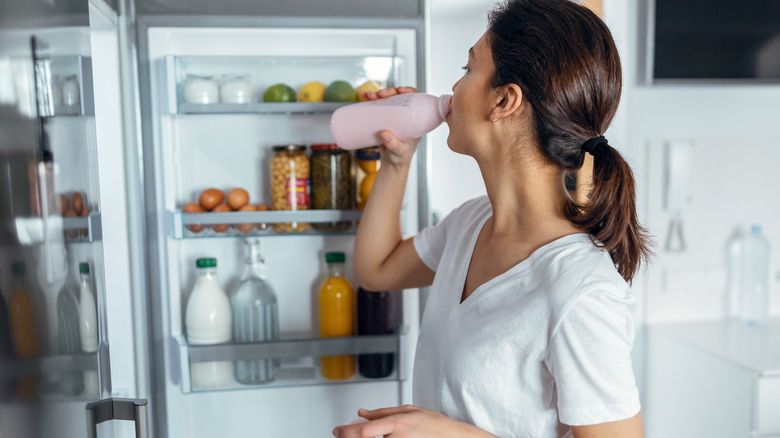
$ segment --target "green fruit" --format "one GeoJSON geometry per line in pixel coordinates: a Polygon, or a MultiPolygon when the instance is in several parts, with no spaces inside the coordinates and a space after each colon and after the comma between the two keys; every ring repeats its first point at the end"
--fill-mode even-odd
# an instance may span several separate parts
{"type": "Polygon", "coordinates": [[[324,95],[324,100],[327,102],[355,102],[358,98],[356,90],[347,81],[338,80],[331,83],[326,89],[324,95]]]}
{"type": "Polygon", "coordinates": [[[281,83],[270,86],[266,91],[263,96],[263,102],[296,102],[296,91],[288,85],[281,83]]]}

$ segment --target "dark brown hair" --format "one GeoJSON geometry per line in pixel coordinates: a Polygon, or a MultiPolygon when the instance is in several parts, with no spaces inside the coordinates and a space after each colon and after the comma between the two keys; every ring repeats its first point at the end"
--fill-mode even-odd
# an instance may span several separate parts
{"type": "MultiPolygon", "coordinates": [[[[533,126],[544,156],[567,173],[582,167],[585,155],[582,146],[588,139],[603,135],[617,110],[622,88],[620,59],[610,31],[601,19],[588,9],[569,0],[510,0],[497,6],[489,15],[488,39],[495,67],[492,86],[497,87],[511,83],[520,87],[533,112],[533,126]]],[[[642,261],[649,257],[647,231],[638,223],[634,177],[630,167],[618,151],[608,144],[601,144],[594,151],[593,186],[586,205],[578,205],[571,197],[563,208],[566,217],[591,235],[595,243],[608,251],[619,273],[630,283],[642,261]]]]}

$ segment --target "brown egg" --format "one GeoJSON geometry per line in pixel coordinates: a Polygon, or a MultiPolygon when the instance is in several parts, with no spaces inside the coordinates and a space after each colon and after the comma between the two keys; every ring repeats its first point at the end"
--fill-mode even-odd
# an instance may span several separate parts
{"type": "Polygon", "coordinates": [[[202,192],[199,197],[199,202],[202,207],[207,210],[211,210],[223,202],[224,198],[224,195],[222,191],[214,188],[210,188],[202,192]]]}
{"type": "Polygon", "coordinates": [[[227,195],[227,204],[234,210],[240,210],[241,208],[249,203],[249,195],[246,190],[240,188],[236,188],[229,191],[227,195]]]}
{"type": "MultiPolygon", "coordinates": [[[[226,204],[220,204],[216,206],[210,211],[215,212],[229,212],[231,211],[230,207],[226,204]]],[[[231,227],[226,224],[217,224],[212,226],[213,230],[218,233],[221,233],[226,231],[231,227]]]]}
{"type": "Polygon", "coordinates": [[[58,203],[61,214],[62,215],[64,216],[68,209],[70,209],[70,201],[66,195],[64,194],[59,194],[58,199],[58,203]]]}
{"type": "Polygon", "coordinates": [[[74,192],[72,196],[72,206],[76,213],[80,214],[84,204],[84,200],[80,192],[74,192]]]}
{"type": "MultiPolygon", "coordinates": [[[[271,211],[270,207],[266,204],[261,204],[257,205],[257,211],[271,211]]],[[[267,224],[265,223],[259,223],[261,224],[257,224],[257,229],[262,230],[266,230],[267,228],[267,224]]]]}
{"type": "MultiPolygon", "coordinates": [[[[192,202],[187,204],[186,204],[182,210],[185,213],[197,213],[206,211],[197,203],[192,202]]],[[[204,230],[205,226],[197,224],[184,226],[189,230],[194,233],[198,233],[204,230]]]]}
{"type": "MultiPolygon", "coordinates": [[[[239,224],[235,227],[240,231],[246,233],[252,231],[254,228],[254,224],[246,223],[244,224],[239,224]]],[[[257,211],[257,208],[255,206],[251,204],[247,204],[240,208],[238,211],[257,211]]]]}
{"type": "MultiPolygon", "coordinates": [[[[81,216],[85,217],[89,215],[89,210],[87,206],[86,205],[82,207],[81,216]]],[[[87,237],[89,233],[89,232],[88,228],[82,228],[81,231],[82,236],[87,237]]]]}
{"type": "MultiPolygon", "coordinates": [[[[74,238],[74,239],[78,237],[79,233],[79,231],[74,229],[70,229],[66,231],[69,237],[74,238]]],[[[78,216],[77,212],[73,209],[71,208],[66,211],[64,217],[76,217],[78,216]]]]}

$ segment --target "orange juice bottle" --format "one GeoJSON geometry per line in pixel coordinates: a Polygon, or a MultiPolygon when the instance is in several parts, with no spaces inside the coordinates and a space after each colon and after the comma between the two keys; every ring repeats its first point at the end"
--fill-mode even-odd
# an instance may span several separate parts
{"type": "MultiPolygon", "coordinates": [[[[355,319],[355,296],[353,288],[344,276],[345,253],[341,252],[326,253],[325,257],[328,267],[328,276],[319,288],[319,309],[320,337],[342,337],[354,335],[355,319]]],[[[355,374],[355,355],[341,355],[339,356],[325,356],[321,358],[321,369],[323,377],[330,379],[347,379],[355,374]]]]}
{"type": "Polygon", "coordinates": [[[30,358],[37,357],[39,353],[38,336],[36,328],[36,319],[33,299],[32,296],[25,286],[24,278],[26,271],[25,263],[17,262],[12,265],[12,291],[9,297],[8,307],[10,328],[12,343],[14,352],[17,358],[30,358]]]}

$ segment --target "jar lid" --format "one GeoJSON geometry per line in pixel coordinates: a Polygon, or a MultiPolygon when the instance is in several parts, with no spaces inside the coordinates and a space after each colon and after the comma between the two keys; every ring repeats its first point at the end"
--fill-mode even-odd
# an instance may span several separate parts
{"type": "Polygon", "coordinates": [[[373,146],[366,148],[358,149],[356,152],[356,159],[364,161],[375,161],[381,159],[380,146],[373,146]]]}
{"type": "Polygon", "coordinates": [[[217,262],[216,258],[200,258],[196,260],[196,264],[197,268],[213,268],[217,266],[217,262]]]}
{"type": "Polygon", "coordinates": [[[11,270],[13,274],[22,275],[26,274],[26,266],[24,262],[13,262],[11,266],[11,270]]]}
{"type": "Polygon", "coordinates": [[[290,152],[294,152],[305,151],[306,147],[305,145],[294,145],[290,144],[292,145],[276,145],[271,148],[275,152],[286,151],[290,152]]]}
{"type": "Polygon", "coordinates": [[[186,79],[190,80],[191,79],[210,80],[214,79],[213,78],[213,76],[209,75],[203,75],[191,74],[187,74],[186,77],[186,79]]]}
{"type": "Polygon", "coordinates": [[[332,144],[313,144],[309,147],[313,150],[338,150],[342,149],[336,144],[334,143],[332,144]]]}
{"type": "Polygon", "coordinates": [[[325,254],[325,259],[327,263],[343,263],[345,260],[345,253],[343,252],[330,252],[325,254]]]}
{"type": "Polygon", "coordinates": [[[90,271],[88,263],[80,263],[79,266],[79,272],[82,274],[89,274],[90,271]]]}

